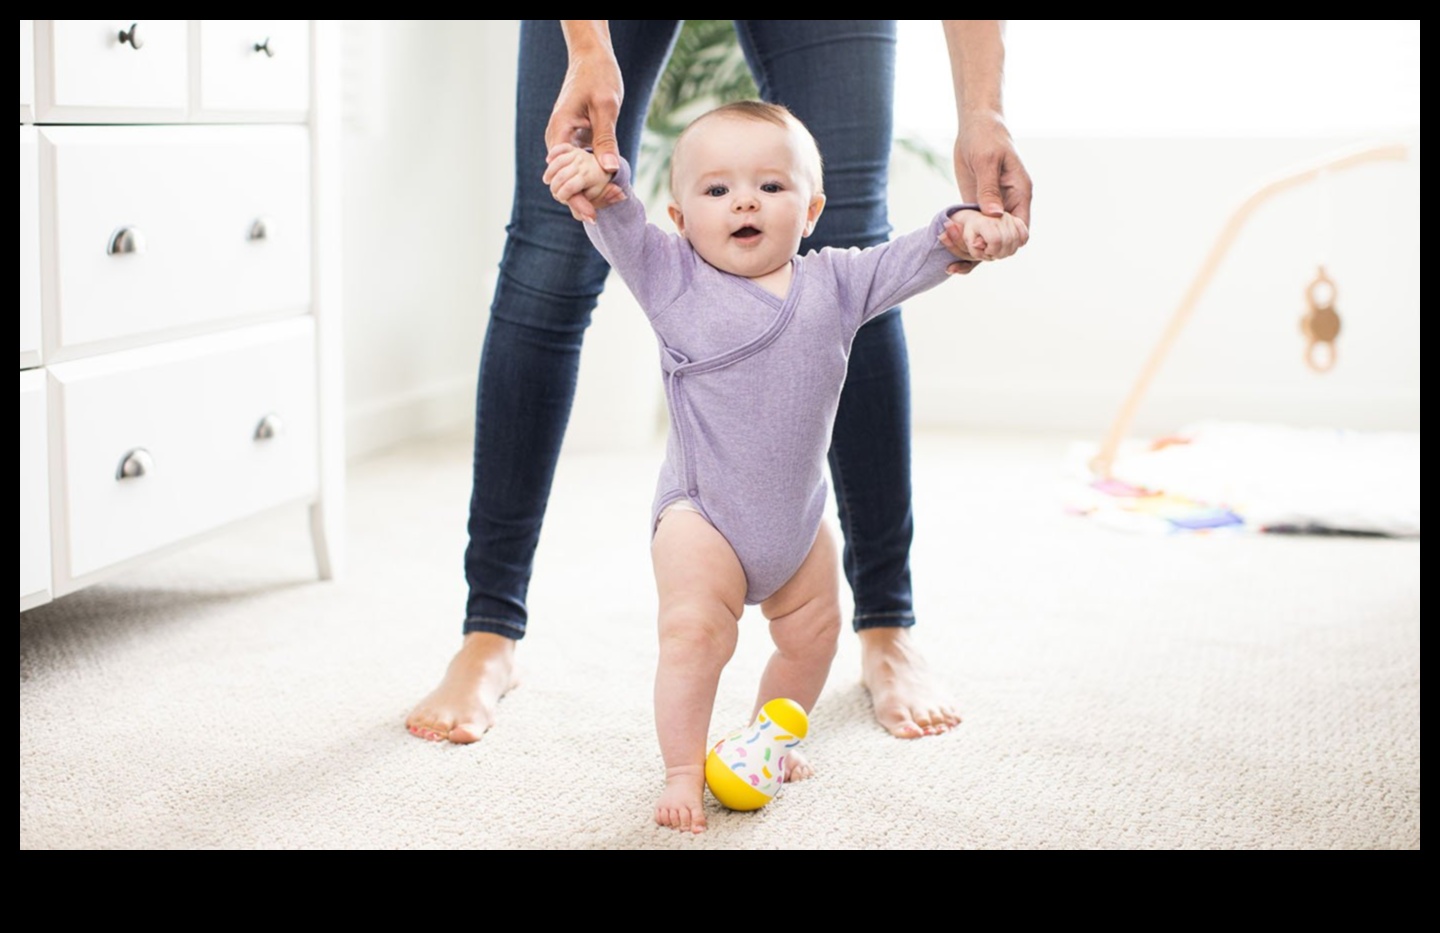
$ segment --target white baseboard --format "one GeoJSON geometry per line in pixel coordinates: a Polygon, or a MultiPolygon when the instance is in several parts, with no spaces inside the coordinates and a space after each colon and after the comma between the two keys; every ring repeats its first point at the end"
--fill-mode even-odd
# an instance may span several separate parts
{"type": "Polygon", "coordinates": [[[386,398],[348,406],[346,436],[347,459],[353,461],[419,437],[469,429],[473,422],[475,411],[475,379],[473,375],[429,384],[386,398]]]}
{"type": "MultiPolygon", "coordinates": [[[[1144,398],[1130,432],[1137,436],[1153,436],[1204,420],[1249,421],[1284,424],[1300,427],[1334,427],[1365,431],[1420,431],[1420,402],[1418,394],[1399,391],[1348,392],[1343,395],[1305,394],[1278,388],[1246,387],[1242,389],[1164,390],[1158,387],[1144,398]]],[[[943,393],[917,386],[912,400],[913,422],[916,430],[982,429],[1101,437],[1117,415],[1127,387],[1119,391],[1112,387],[1072,385],[994,387],[977,385],[949,388],[943,393]]]]}
{"type": "MultiPolygon", "coordinates": [[[[346,455],[350,462],[421,437],[472,430],[475,413],[474,378],[459,378],[432,384],[387,398],[350,406],[347,416],[346,455]]],[[[614,391],[607,395],[585,385],[586,379],[582,374],[563,449],[567,453],[624,452],[649,449],[665,435],[663,399],[657,385],[629,386],[628,402],[617,405],[614,391]]]]}
{"type": "MultiPolygon", "coordinates": [[[[1416,395],[1402,392],[1355,393],[1342,398],[1300,396],[1288,391],[1157,391],[1144,400],[1131,431],[1134,436],[1154,436],[1203,420],[1257,421],[1302,427],[1327,426],[1369,431],[1420,430],[1420,401],[1416,395]]],[[[1102,437],[1119,409],[1121,398],[1112,387],[1084,386],[997,387],[969,386],[944,393],[917,390],[912,401],[915,430],[997,430],[1102,437]]],[[[474,415],[474,378],[459,378],[425,386],[400,395],[352,406],[347,417],[347,459],[354,460],[418,437],[470,429],[474,415]]],[[[578,397],[566,450],[585,451],[636,447],[651,443],[663,430],[643,415],[623,417],[623,424],[609,423],[598,407],[590,411],[583,393],[578,397]]]]}

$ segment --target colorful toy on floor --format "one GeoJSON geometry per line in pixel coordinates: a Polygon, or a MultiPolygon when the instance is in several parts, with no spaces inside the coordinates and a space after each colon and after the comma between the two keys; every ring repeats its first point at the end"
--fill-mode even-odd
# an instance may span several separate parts
{"type": "Polygon", "coordinates": [[[759,809],[775,798],[784,783],[785,758],[808,734],[808,717],[798,702],[778,697],[765,703],[750,726],[732,733],[718,741],[706,756],[705,775],[710,791],[721,804],[732,810],[747,811],[759,809]]]}

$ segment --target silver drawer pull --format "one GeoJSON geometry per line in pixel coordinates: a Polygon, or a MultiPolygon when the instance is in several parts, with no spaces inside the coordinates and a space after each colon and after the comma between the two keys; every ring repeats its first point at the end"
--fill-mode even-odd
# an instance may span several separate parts
{"type": "Polygon", "coordinates": [[[118,482],[130,478],[136,478],[144,476],[154,469],[153,458],[149,451],[143,448],[135,448],[127,453],[120,463],[116,471],[116,478],[118,482]]]}
{"type": "Polygon", "coordinates": [[[284,430],[282,420],[275,413],[268,413],[259,422],[254,432],[253,438],[256,442],[271,440],[281,435],[284,430]]]}
{"type": "Polygon", "coordinates": [[[118,35],[119,42],[122,44],[128,43],[132,45],[133,49],[138,50],[142,48],[144,44],[144,40],[142,36],[138,34],[138,23],[132,23],[129,31],[121,30],[118,35]]]}
{"type": "Polygon", "coordinates": [[[273,57],[275,53],[270,44],[271,38],[267,36],[263,42],[254,44],[254,51],[259,52],[264,52],[267,57],[273,57]]]}
{"type": "Polygon", "coordinates": [[[146,244],[144,235],[138,228],[128,227],[120,227],[113,232],[107,245],[106,255],[140,254],[146,252],[146,244]]]}
{"type": "Polygon", "coordinates": [[[263,241],[268,239],[268,228],[270,224],[269,218],[263,216],[254,220],[249,230],[247,238],[250,241],[263,241]]]}

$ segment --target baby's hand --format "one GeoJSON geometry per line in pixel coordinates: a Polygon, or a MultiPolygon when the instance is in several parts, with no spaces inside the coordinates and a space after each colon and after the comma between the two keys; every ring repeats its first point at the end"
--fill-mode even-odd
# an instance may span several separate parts
{"type": "MultiPolygon", "coordinates": [[[[991,217],[974,210],[957,211],[947,220],[939,240],[955,257],[965,263],[996,260],[1010,256],[1028,241],[1028,229],[1024,222],[1014,215],[1006,213],[999,217],[991,217]]],[[[952,264],[951,271],[968,272],[970,268],[956,268],[962,263],[952,264]]]]}
{"type": "Polygon", "coordinates": [[[593,222],[596,216],[595,211],[625,199],[625,195],[611,181],[612,175],[601,167],[593,153],[567,143],[560,143],[550,149],[547,155],[547,168],[541,179],[550,187],[553,196],[557,201],[568,204],[575,219],[593,222]]]}

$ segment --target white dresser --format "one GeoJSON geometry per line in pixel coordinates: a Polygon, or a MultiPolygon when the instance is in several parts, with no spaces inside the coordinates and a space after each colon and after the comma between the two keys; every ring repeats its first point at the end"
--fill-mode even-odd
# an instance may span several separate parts
{"type": "Polygon", "coordinates": [[[329,578],[339,571],[343,498],[339,188],[339,30],[325,21],[21,21],[20,165],[20,609],[24,611],[269,509],[307,507],[319,577],[329,578]]]}

